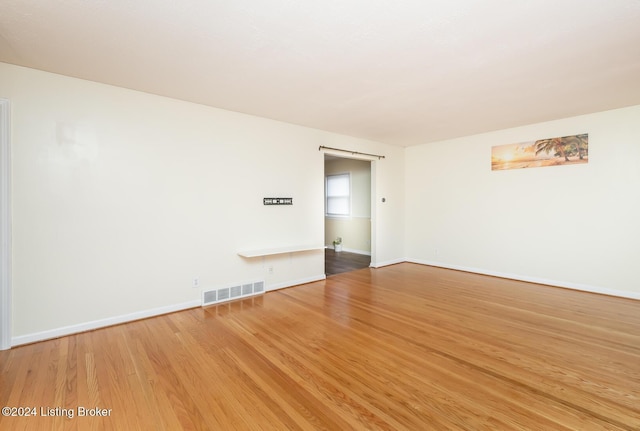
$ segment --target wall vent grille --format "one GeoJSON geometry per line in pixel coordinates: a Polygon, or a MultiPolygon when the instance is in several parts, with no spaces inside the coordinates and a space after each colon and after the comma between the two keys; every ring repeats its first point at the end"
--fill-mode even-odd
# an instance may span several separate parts
{"type": "Polygon", "coordinates": [[[210,290],[212,291],[207,291],[203,293],[203,303],[213,303],[217,301],[217,290],[210,290]]]}
{"type": "Polygon", "coordinates": [[[256,295],[264,293],[264,281],[256,281],[258,282],[248,283],[215,289],[206,290],[202,292],[202,305],[205,306],[256,295]]]}
{"type": "Polygon", "coordinates": [[[222,301],[230,299],[230,288],[222,288],[218,290],[218,301],[222,301]]]}

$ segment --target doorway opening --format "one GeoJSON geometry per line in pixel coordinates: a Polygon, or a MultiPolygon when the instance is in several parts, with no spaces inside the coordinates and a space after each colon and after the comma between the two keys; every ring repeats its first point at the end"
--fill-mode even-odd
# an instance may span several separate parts
{"type": "Polygon", "coordinates": [[[324,208],[325,225],[325,272],[327,276],[369,267],[371,263],[372,245],[372,161],[341,157],[333,155],[325,154],[324,159],[325,203],[324,208]]]}

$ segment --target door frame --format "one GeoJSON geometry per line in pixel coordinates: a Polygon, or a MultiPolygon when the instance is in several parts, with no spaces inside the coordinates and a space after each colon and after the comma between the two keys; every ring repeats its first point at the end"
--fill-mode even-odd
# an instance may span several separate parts
{"type": "Polygon", "coordinates": [[[11,156],[10,133],[10,102],[6,99],[0,99],[0,350],[11,349],[12,319],[11,313],[12,309],[12,266],[11,259],[12,255],[11,220],[11,156]]]}
{"type": "MultiPolygon", "coordinates": [[[[366,161],[370,162],[370,191],[371,195],[370,224],[370,240],[371,242],[370,267],[376,267],[376,232],[377,228],[376,217],[377,212],[376,199],[377,162],[380,160],[376,157],[372,157],[367,155],[349,154],[344,154],[325,150],[322,158],[323,164],[323,182],[326,181],[326,173],[324,167],[325,159],[324,155],[331,155],[339,158],[366,161]]],[[[323,221],[323,242],[325,237],[325,229],[326,223],[323,221]]],[[[323,204],[323,220],[325,217],[323,204]]],[[[323,200],[324,198],[324,192],[323,193],[323,200]]]]}

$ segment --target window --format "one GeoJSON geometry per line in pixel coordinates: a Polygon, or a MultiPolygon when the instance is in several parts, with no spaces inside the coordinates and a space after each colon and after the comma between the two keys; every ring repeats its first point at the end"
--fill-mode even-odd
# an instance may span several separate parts
{"type": "Polygon", "coordinates": [[[344,174],[332,175],[326,175],[326,185],[325,192],[326,198],[325,207],[327,216],[349,216],[351,207],[350,190],[350,176],[349,172],[344,174]]]}

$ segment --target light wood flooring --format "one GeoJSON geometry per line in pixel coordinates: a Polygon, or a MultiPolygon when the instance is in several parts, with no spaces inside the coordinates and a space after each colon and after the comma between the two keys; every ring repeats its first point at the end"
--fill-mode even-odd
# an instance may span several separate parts
{"type": "Polygon", "coordinates": [[[363,269],[331,277],[326,280],[272,292],[251,299],[205,308],[199,308],[39,343],[0,352],[0,403],[4,406],[37,408],[36,417],[0,417],[0,430],[102,430],[284,430],[640,430],[640,302],[406,263],[378,269],[363,269]],[[109,417],[78,417],[79,407],[111,409],[109,417]],[[74,416],[41,416],[42,408],[51,413],[72,411],[74,416]]]}

